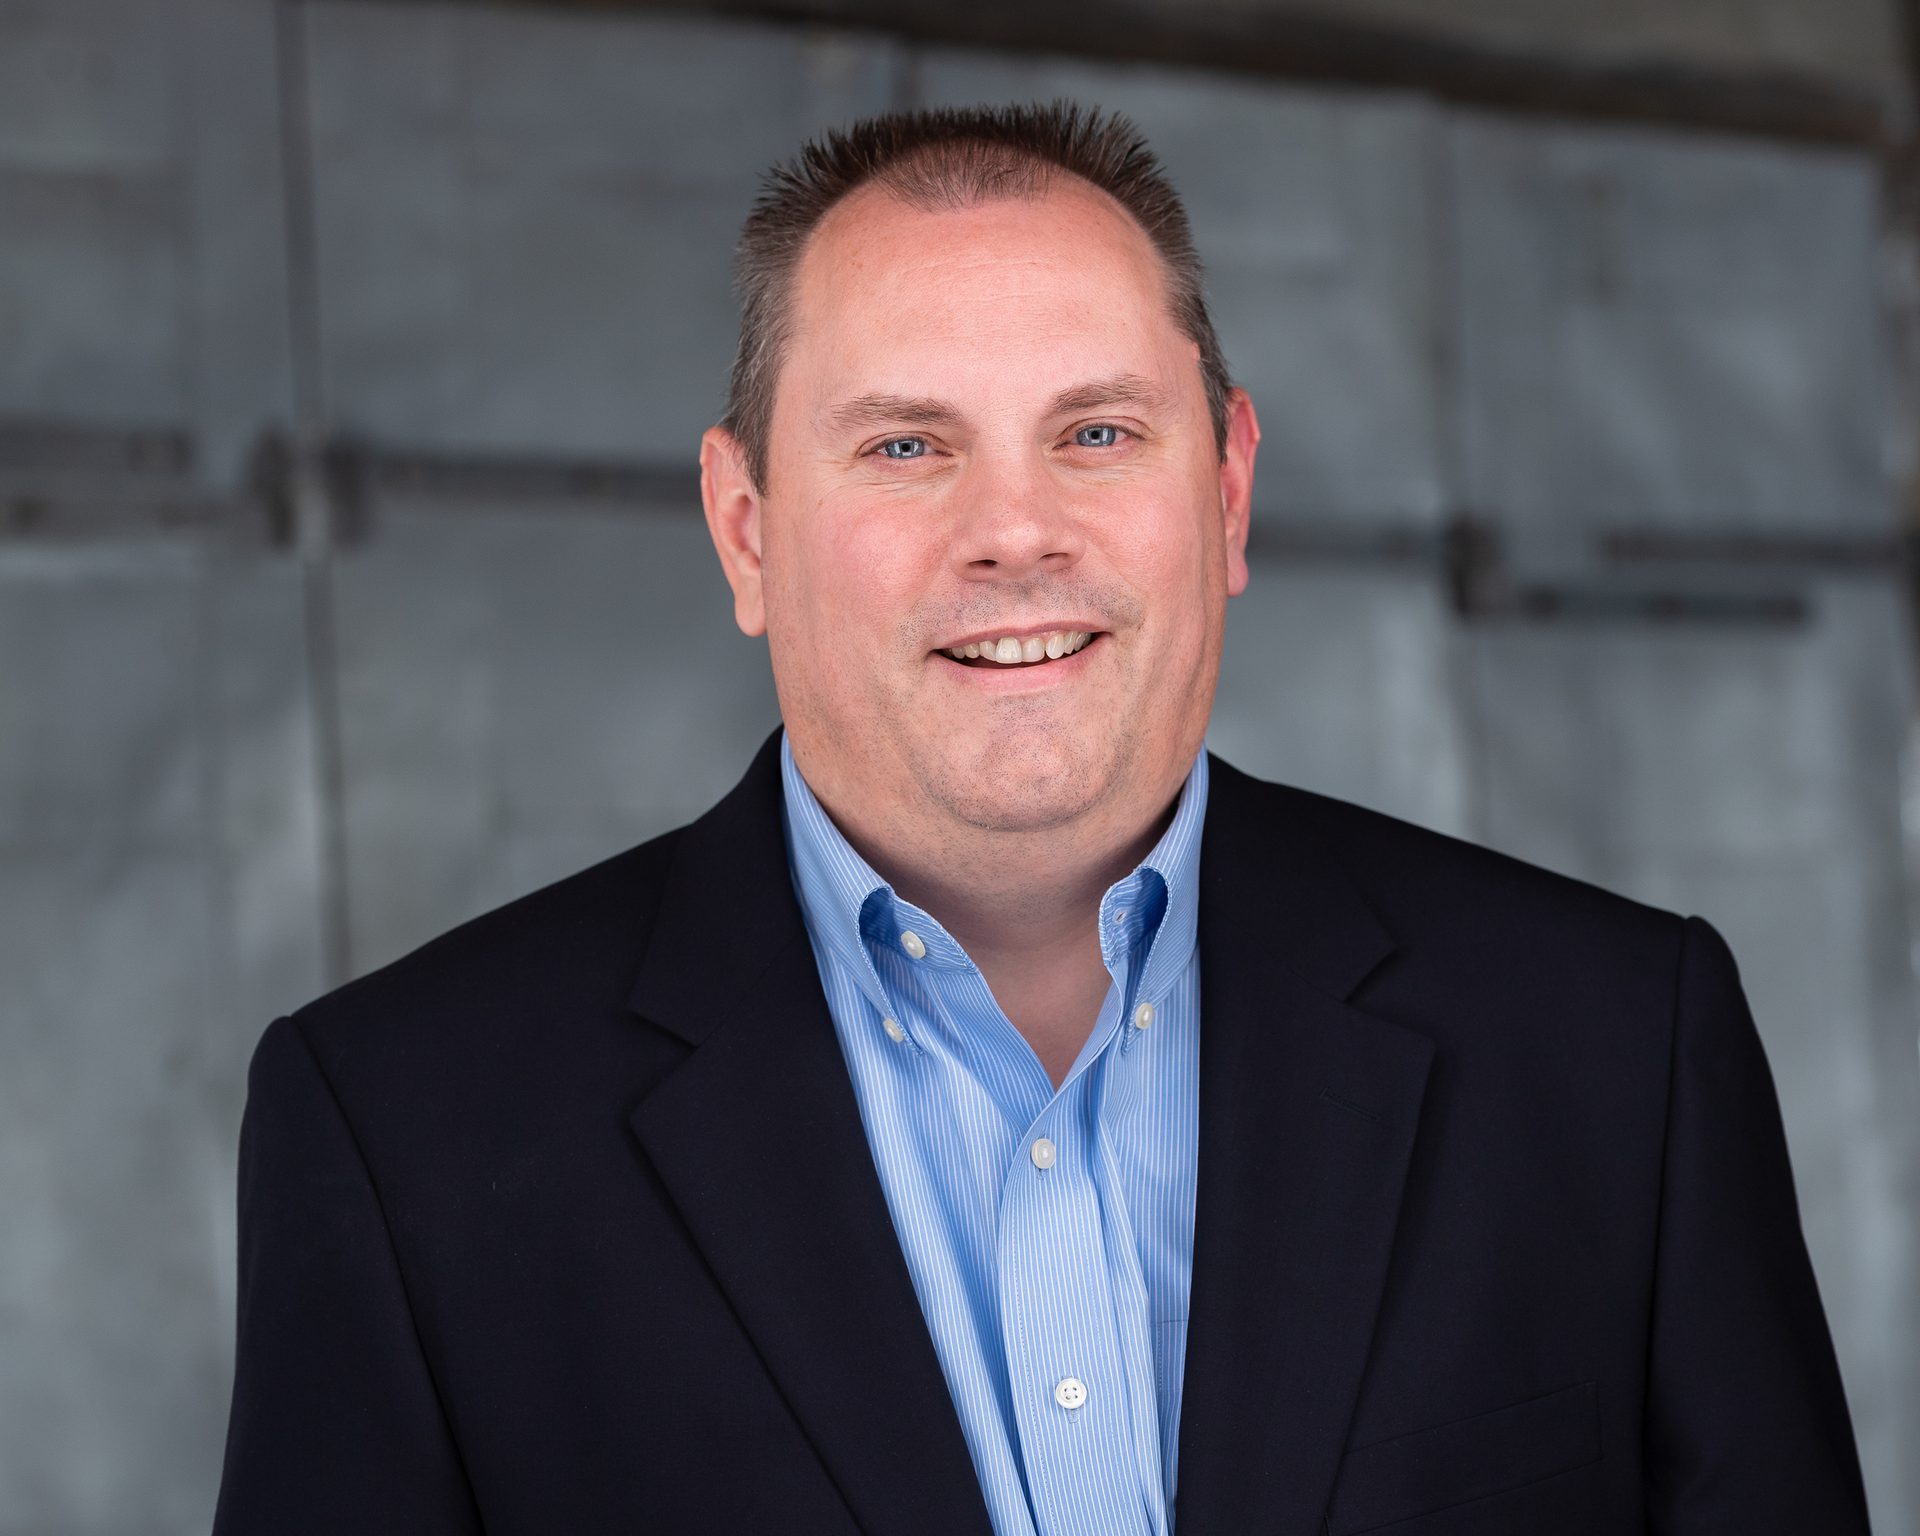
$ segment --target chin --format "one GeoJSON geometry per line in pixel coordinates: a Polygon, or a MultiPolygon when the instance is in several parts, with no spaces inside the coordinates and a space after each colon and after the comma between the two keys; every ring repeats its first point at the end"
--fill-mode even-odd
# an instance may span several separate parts
{"type": "Polygon", "coordinates": [[[1040,832],[1070,823],[1105,801],[1122,773],[1124,755],[1115,741],[1062,741],[1043,731],[1014,731],[980,748],[952,740],[933,744],[933,753],[919,758],[917,775],[926,796],[958,821],[983,831],[1040,832]]]}

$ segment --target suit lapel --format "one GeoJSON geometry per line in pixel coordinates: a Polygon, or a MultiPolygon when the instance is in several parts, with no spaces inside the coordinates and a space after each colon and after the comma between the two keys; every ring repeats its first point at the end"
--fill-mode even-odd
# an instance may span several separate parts
{"type": "Polygon", "coordinates": [[[693,1045],[695,1050],[632,1112],[632,1127],[757,1349],[861,1526],[873,1536],[988,1536],[990,1526],[972,1462],[885,1203],[786,866],[775,733],[735,792],[682,835],[658,920],[630,1000],[635,1010],[693,1045]]]}
{"type": "Polygon", "coordinates": [[[1198,1196],[1177,1489],[1177,1536],[1228,1536],[1252,1530],[1307,1536],[1319,1532],[1368,1354],[1432,1051],[1429,1039],[1349,1005],[1347,997],[1394,946],[1332,857],[1312,839],[1304,796],[1282,817],[1276,813],[1294,792],[1258,785],[1215,759],[1201,862],[1201,1046],[1198,1196]]]}

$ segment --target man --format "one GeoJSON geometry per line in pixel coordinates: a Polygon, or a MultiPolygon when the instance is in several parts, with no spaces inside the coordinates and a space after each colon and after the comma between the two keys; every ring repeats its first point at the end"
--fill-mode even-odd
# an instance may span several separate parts
{"type": "Polygon", "coordinates": [[[893,116],[826,139],[772,179],[742,243],[743,330],[727,421],[702,443],[704,505],[743,630],[767,636],[785,727],[708,816],[481,918],[270,1026],[254,1058],[242,1150],[239,1354],[219,1531],[1107,1534],[1859,1533],[1868,1527],[1847,1410],[1801,1232],[1774,1093],[1730,955],[1715,930],[1346,804],[1249,779],[1203,753],[1228,598],[1241,590],[1258,424],[1227,379],[1180,204],[1124,121],[1039,109],[893,116]]]}

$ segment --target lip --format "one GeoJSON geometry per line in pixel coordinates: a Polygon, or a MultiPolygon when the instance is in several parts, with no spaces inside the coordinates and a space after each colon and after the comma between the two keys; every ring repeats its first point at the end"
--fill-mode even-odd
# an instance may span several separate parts
{"type": "Polygon", "coordinates": [[[1090,619],[1073,618],[1047,621],[1030,625],[998,627],[973,633],[954,639],[943,639],[934,648],[934,654],[969,644],[980,644],[1010,637],[1015,639],[1042,638],[1057,632],[1082,631],[1096,635],[1103,632],[1103,626],[1090,619]]]}
{"type": "Polygon", "coordinates": [[[1070,655],[1050,660],[1043,664],[1019,666],[971,665],[955,661],[940,650],[928,656],[929,663],[950,674],[957,685],[1000,694],[1019,694],[1036,692],[1072,682],[1091,664],[1087,659],[1103,652],[1108,635],[1103,631],[1095,631],[1087,645],[1070,655]]]}

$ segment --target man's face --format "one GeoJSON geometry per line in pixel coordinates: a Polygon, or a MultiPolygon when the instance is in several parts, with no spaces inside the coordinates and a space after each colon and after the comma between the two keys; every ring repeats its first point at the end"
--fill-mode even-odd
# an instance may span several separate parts
{"type": "Polygon", "coordinates": [[[1219,454],[1192,343],[1170,317],[1161,262],[1147,237],[1107,195],[1064,175],[1045,196],[929,213],[869,186],[837,205],[813,234],[797,274],[790,345],[777,383],[764,494],[752,491],[731,440],[715,429],[703,452],[708,510],[746,632],[766,631],[783,715],[799,766],[828,805],[855,808],[869,829],[911,820],[914,837],[964,828],[1021,831],[1153,815],[1175,792],[1202,740],[1218,673],[1226,598],[1244,588],[1246,520],[1256,429],[1250,404],[1236,390],[1227,462],[1219,454]]]}

